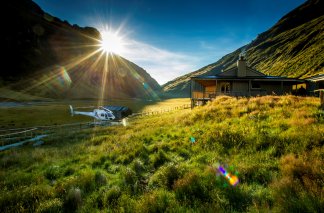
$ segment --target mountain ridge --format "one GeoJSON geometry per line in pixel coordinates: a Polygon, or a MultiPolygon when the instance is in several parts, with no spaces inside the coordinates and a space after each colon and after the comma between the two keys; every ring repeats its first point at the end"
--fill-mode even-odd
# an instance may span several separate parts
{"type": "Polygon", "coordinates": [[[322,60],[324,57],[324,46],[323,42],[324,34],[324,11],[320,9],[324,7],[323,1],[315,0],[310,0],[301,5],[284,16],[272,27],[268,30],[260,34],[251,42],[226,55],[217,61],[198,70],[179,77],[163,85],[162,86],[164,94],[170,97],[188,97],[190,93],[190,78],[199,75],[214,75],[235,65],[237,58],[242,51],[246,52],[248,65],[266,74],[299,78],[305,78],[317,74],[324,73],[324,64],[322,60]]]}
{"type": "Polygon", "coordinates": [[[4,22],[5,33],[0,35],[1,40],[5,41],[2,49],[6,53],[2,59],[2,66],[0,69],[0,86],[17,91],[22,91],[37,96],[49,98],[96,98],[92,96],[101,96],[103,92],[99,95],[99,91],[103,91],[105,86],[110,82],[109,91],[105,92],[104,98],[114,98],[118,97],[131,98],[142,98],[147,99],[156,98],[161,88],[157,81],[150,76],[145,70],[134,63],[122,57],[115,54],[106,54],[98,50],[101,36],[97,29],[90,27],[80,27],[76,24],[71,25],[67,20],[63,21],[45,12],[35,3],[30,0],[17,0],[12,2],[6,1],[4,4],[4,9],[6,13],[1,14],[1,18],[4,22]],[[115,61],[116,63],[109,63],[109,68],[105,68],[105,60],[115,61]],[[115,79],[98,79],[105,77],[110,77],[115,79]],[[119,85],[115,82],[121,81],[119,85]],[[109,71],[109,74],[102,73],[109,71]],[[89,91],[91,87],[94,91],[89,91]]]}

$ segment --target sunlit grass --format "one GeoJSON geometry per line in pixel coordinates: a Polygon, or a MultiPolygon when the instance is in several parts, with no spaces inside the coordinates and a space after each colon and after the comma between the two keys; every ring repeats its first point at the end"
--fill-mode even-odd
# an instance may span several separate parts
{"type": "Polygon", "coordinates": [[[206,106],[142,118],[133,118],[127,127],[119,126],[89,130],[47,138],[43,146],[36,148],[29,146],[0,152],[0,209],[4,212],[31,211],[69,211],[94,212],[98,210],[117,212],[163,212],[167,211],[186,212],[191,211],[222,212],[317,212],[324,208],[324,198],[322,193],[324,174],[323,146],[324,136],[324,118],[323,111],[319,110],[319,100],[315,98],[302,98],[291,96],[268,96],[247,99],[243,98],[220,97],[206,106]],[[220,162],[238,172],[240,183],[235,187],[228,186],[226,179],[218,178],[210,167],[215,162],[220,162]],[[195,137],[196,143],[190,143],[190,137],[195,137]]]}

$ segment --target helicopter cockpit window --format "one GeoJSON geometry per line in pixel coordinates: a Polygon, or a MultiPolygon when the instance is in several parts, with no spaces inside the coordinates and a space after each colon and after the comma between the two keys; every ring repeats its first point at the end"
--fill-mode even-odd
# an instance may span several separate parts
{"type": "Polygon", "coordinates": [[[99,115],[102,117],[104,117],[104,114],[102,113],[99,115]]]}
{"type": "Polygon", "coordinates": [[[108,115],[106,114],[105,113],[105,118],[108,119],[108,115]]]}
{"type": "Polygon", "coordinates": [[[110,117],[112,117],[114,116],[110,113],[108,113],[109,118],[110,117]]]}

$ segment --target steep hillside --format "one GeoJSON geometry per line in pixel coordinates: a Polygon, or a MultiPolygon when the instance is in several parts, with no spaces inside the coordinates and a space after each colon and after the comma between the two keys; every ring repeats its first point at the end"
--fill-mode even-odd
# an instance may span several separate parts
{"type": "Polygon", "coordinates": [[[324,72],[324,64],[323,60],[324,56],[324,9],[324,5],[323,1],[317,0],[310,0],[289,13],[282,18],[271,28],[267,31],[261,34],[254,40],[250,43],[225,56],[215,63],[211,64],[196,71],[180,77],[163,85],[163,90],[166,95],[179,97],[189,97],[189,91],[190,77],[198,75],[212,75],[230,67],[234,65],[240,53],[245,50],[247,56],[248,64],[258,70],[267,74],[300,78],[304,78],[324,72]]]}
{"type": "Polygon", "coordinates": [[[2,43],[2,52],[4,53],[1,60],[0,77],[0,86],[4,86],[13,90],[22,91],[39,96],[55,98],[98,98],[100,91],[105,91],[103,98],[116,97],[151,98],[153,91],[159,91],[161,86],[144,70],[133,63],[119,56],[113,55],[106,56],[97,51],[100,37],[99,31],[94,28],[88,27],[82,28],[75,24],[71,25],[67,21],[63,21],[45,12],[36,4],[29,0],[16,0],[2,2],[2,10],[7,12],[1,14],[3,32],[0,36],[2,43]],[[108,61],[107,65],[104,64],[108,61]]]}

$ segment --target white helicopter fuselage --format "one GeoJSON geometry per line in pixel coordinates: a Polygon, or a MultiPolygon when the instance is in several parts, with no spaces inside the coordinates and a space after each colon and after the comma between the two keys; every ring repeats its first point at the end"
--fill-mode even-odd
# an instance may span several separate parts
{"type": "Polygon", "coordinates": [[[71,105],[70,104],[70,108],[72,116],[75,115],[83,115],[92,117],[98,120],[105,121],[114,120],[115,118],[113,112],[107,109],[94,109],[93,112],[89,112],[75,111],[71,105]]]}

